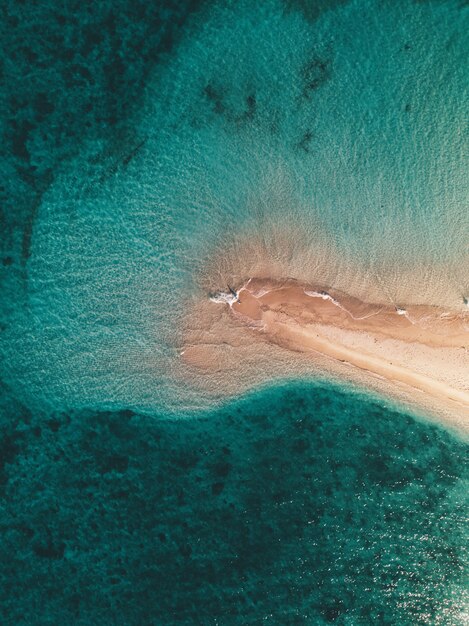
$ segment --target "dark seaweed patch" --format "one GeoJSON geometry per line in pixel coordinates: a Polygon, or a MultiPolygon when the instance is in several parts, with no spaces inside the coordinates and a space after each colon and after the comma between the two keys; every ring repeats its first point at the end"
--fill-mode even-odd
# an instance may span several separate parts
{"type": "Polygon", "coordinates": [[[204,87],[204,93],[206,97],[210,103],[214,112],[218,115],[224,115],[226,112],[226,108],[223,102],[223,95],[222,91],[218,88],[216,88],[213,84],[209,83],[204,87]]]}
{"type": "Polygon", "coordinates": [[[11,125],[10,139],[11,143],[11,151],[14,156],[17,157],[23,161],[29,161],[30,157],[30,153],[27,144],[30,132],[34,129],[34,125],[29,122],[30,121],[24,120],[20,121],[12,120],[11,125]]]}
{"type": "Polygon", "coordinates": [[[303,97],[309,99],[312,92],[316,90],[320,87],[330,78],[331,68],[331,61],[319,58],[314,58],[304,65],[301,73],[302,77],[303,85],[302,93],[303,97]]]}
{"type": "Polygon", "coordinates": [[[249,93],[244,99],[244,103],[242,107],[237,107],[230,103],[229,95],[226,89],[216,86],[212,83],[208,83],[203,89],[204,96],[209,103],[212,110],[216,115],[224,117],[231,124],[241,125],[254,119],[257,109],[257,102],[255,93],[249,93]]]}
{"type": "Polygon", "coordinates": [[[304,133],[297,145],[299,149],[306,153],[310,153],[310,145],[314,135],[312,131],[309,129],[304,132],[304,133]]]}
{"type": "Polygon", "coordinates": [[[65,551],[65,543],[59,540],[54,540],[51,531],[47,528],[32,542],[32,548],[34,552],[38,557],[46,559],[62,559],[65,551]]]}
{"type": "Polygon", "coordinates": [[[249,121],[253,119],[256,113],[256,107],[257,105],[256,100],[256,96],[253,94],[249,94],[246,99],[246,110],[237,117],[237,121],[240,122],[249,121]]]}

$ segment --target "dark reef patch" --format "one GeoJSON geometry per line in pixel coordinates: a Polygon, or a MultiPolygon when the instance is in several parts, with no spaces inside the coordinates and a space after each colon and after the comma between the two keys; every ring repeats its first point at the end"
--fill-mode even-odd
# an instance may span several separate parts
{"type": "MultiPolygon", "coordinates": [[[[86,625],[234,624],[260,624],[267,613],[278,624],[349,623],[427,624],[446,606],[445,590],[462,584],[464,538],[461,513],[464,501],[450,496],[462,475],[467,447],[436,427],[415,422],[412,418],[344,394],[333,388],[299,384],[266,389],[212,413],[180,419],[142,416],[130,411],[33,414],[4,394],[0,426],[1,473],[0,618],[2,625],[48,623],[86,625]]],[[[453,610],[458,611],[457,595],[452,597],[453,610]]]]}
{"type": "Polygon", "coordinates": [[[139,0],[119,0],[99,3],[74,0],[64,3],[48,0],[37,3],[28,3],[6,0],[0,8],[0,39],[2,88],[0,92],[0,130],[4,155],[2,193],[0,208],[1,233],[0,252],[25,263],[29,257],[30,237],[37,207],[50,183],[58,163],[76,154],[83,139],[88,137],[111,138],[116,131],[126,126],[126,121],[138,103],[148,73],[164,54],[168,54],[181,36],[188,17],[204,4],[204,0],[172,0],[162,3],[139,0]],[[24,230],[22,250],[16,244],[20,239],[13,234],[20,229],[24,230]]]}
{"type": "Polygon", "coordinates": [[[214,111],[217,115],[221,115],[225,114],[226,108],[223,102],[223,93],[220,89],[216,88],[213,84],[209,83],[204,87],[204,93],[206,97],[210,103],[214,111]]]}
{"type": "Polygon", "coordinates": [[[300,150],[301,151],[308,154],[310,151],[310,145],[313,139],[314,135],[313,131],[309,129],[307,129],[303,134],[300,140],[297,145],[300,150]]]}
{"type": "Polygon", "coordinates": [[[324,59],[316,57],[309,61],[303,66],[301,74],[303,86],[302,91],[303,98],[309,99],[312,93],[320,87],[330,78],[331,70],[331,61],[328,59],[324,59]]]}
{"type": "Polygon", "coordinates": [[[239,103],[233,98],[233,94],[225,87],[216,86],[213,82],[209,82],[203,89],[203,95],[208,102],[212,111],[218,116],[222,116],[231,124],[240,125],[252,121],[255,117],[257,109],[257,102],[255,93],[251,91],[246,94],[239,103]]]}
{"type": "Polygon", "coordinates": [[[255,116],[257,107],[257,103],[255,94],[251,93],[246,97],[245,102],[245,110],[237,116],[237,122],[251,121],[255,116]]]}

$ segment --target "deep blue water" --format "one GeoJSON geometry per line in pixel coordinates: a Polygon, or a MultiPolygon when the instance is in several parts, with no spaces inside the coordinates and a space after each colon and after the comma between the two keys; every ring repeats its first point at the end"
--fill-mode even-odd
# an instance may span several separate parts
{"type": "Polygon", "coordinates": [[[0,606],[2,624],[113,624],[132,625],[208,624],[465,624],[467,533],[464,521],[467,505],[467,447],[439,428],[415,421],[412,417],[341,392],[335,387],[291,382],[257,392],[213,412],[190,417],[141,416],[130,411],[66,413],[35,415],[12,403],[2,423],[0,606]]]}
{"type": "Polygon", "coordinates": [[[253,252],[271,256],[280,275],[329,281],[359,296],[462,306],[468,277],[463,118],[467,3],[458,1],[274,0],[145,2],[141,0],[42,2],[5,1],[0,8],[0,121],[2,136],[0,224],[0,626],[228,624],[464,625],[468,620],[467,445],[444,429],[419,421],[378,400],[349,393],[337,386],[307,382],[274,384],[210,410],[213,398],[179,374],[181,341],[178,324],[188,298],[204,297],[199,280],[215,251],[224,262],[208,271],[204,282],[250,276],[254,259],[239,254],[245,237],[253,236],[253,252]]]}

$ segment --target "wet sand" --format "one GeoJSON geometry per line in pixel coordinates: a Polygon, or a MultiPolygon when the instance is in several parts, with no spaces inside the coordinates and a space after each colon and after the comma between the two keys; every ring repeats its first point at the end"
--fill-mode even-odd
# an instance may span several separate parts
{"type": "Polygon", "coordinates": [[[232,393],[237,385],[242,389],[272,376],[302,374],[310,369],[359,383],[424,412],[431,412],[433,416],[469,434],[469,312],[447,311],[437,307],[417,305],[410,306],[367,303],[341,292],[292,280],[251,279],[236,290],[237,298],[231,293],[216,294],[198,310],[199,332],[195,331],[195,325],[185,333],[185,345],[181,351],[185,364],[205,372],[200,383],[216,384],[221,392],[232,393]]]}

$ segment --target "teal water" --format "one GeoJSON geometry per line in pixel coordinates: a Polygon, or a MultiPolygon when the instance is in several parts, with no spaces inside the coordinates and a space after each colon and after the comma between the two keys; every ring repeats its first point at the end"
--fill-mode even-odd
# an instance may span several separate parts
{"type": "MultiPolygon", "coordinates": [[[[102,17],[93,28],[109,34],[121,70],[128,55],[127,75],[99,65],[106,54],[91,47],[87,57],[81,43],[72,64],[78,82],[86,67],[92,73],[91,88],[120,103],[121,120],[104,120],[88,95],[96,119],[87,132],[81,110],[61,110],[61,119],[76,121],[59,131],[71,153],[53,163],[47,185],[37,197],[27,227],[14,229],[6,274],[15,290],[1,348],[9,365],[7,377],[32,401],[49,407],[126,404],[151,411],[160,406],[179,408],[183,393],[174,371],[180,368],[181,319],[191,307],[191,300],[256,275],[288,276],[329,285],[365,299],[396,303],[430,303],[462,312],[469,289],[469,256],[467,246],[469,219],[466,200],[465,115],[468,37],[467,8],[459,2],[377,2],[318,3],[324,9],[312,17],[301,2],[213,2],[183,17],[168,12],[166,19],[180,26],[172,48],[146,60],[134,61],[135,49],[147,34],[143,25],[159,23],[155,16],[123,14],[111,30],[102,17]],[[120,75],[119,89],[111,89],[110,79],[120,75]],[[23,286],[24,305],[15,306],[23,286]]],[[[40,133],[58,123],[54,117],[26,121],[29,172],[37,172],[49,143],[40,133]]],[[[74,29],[70,24],[63,73],[69,68],[74,29]]],[[[193,389],[189,404],[206,406],[207,398],[193,389]]],[[[43,76],[44,85],[55,84],[53,77],[43,76]]]]}
{"type": "Polygon", "coordinates": [[[142,416],[129,411],[59,413],[42,417],[11,405],[14,422],[2,423],[2,521],[0,605],[2,624],[119,624],[132,625],[213,624],[384,624],[415,625],[467,623],[467,446],[442,430],[371,402],[344,394],[337,387],[292,383],[265,389],[218,410],[193,417],[142,416]]]}
{"type": "Polygon", "coordinates": [[[463,312],[469,292],[467,185],[467,3],[461,1],[275,0],[60,3],[53,0],[34,7],[18,1],[5,1],[0,22],[2,165],[0,216],[0,529],[0,624],[41,624],[463,624],[467,622],[466,446],[459,439],[371,398],[323,383],[275,384],[214,409],[214,396],[193,381],[180,360],[183,322],[192,305],[218,289],[254,276],[287,277],[327,284],[361,298],[382,302],[434,304],[463,312]]]}

